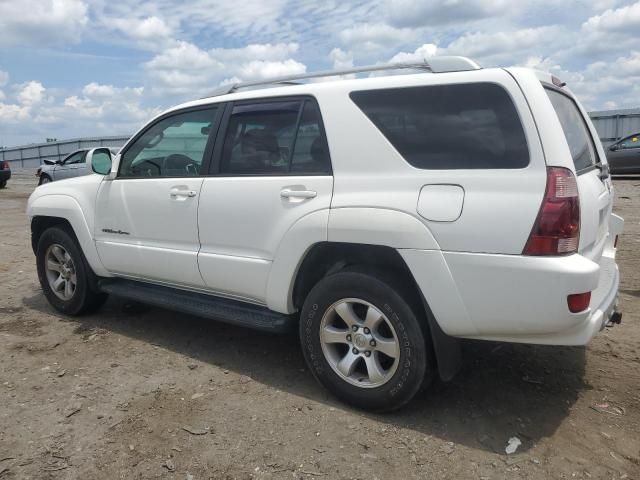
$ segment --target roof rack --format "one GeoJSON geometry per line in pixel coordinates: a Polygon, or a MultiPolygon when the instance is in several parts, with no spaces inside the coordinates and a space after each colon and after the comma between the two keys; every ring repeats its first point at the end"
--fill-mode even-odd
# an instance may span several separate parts
{"type": "Polygon", "coordinates": [[[346,69],[322,71],[302,74],[278,77],[264,80],[236,83],[225,85],[218,88],[213,91],[205,98],[233,93],[241,89],[252,88],[273,85],[298,85],[300,80],[303,80],[371,72],[410,69],[438,73],[477,70],[481,68],[479,64],[469,58],[458,56],[436,56],[425,60],[420,63],[395,63],[357,67],[346,69]]]}

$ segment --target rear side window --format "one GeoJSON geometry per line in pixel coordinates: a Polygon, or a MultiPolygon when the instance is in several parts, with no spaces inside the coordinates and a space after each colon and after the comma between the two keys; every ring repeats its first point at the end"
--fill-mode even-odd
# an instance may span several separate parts
{"type": "Polygon", "coordinates": [[[560,122],[572,156],[576,171],[580,171],[595,165],[597,158],[593,141],[582,116],[575,102],[569,97],[555,90],[548,88],[544,88],[551,102],[560,122]]]}
{"type": "Polygon", "coordinates": [[[492,83],[467,84],[427,86],[352,92],[350,96],[355,103],[384,135],[409,164],[417,168],[426,169],[513,169],[526,167],[529,162],[529,154],[524,131],[514,104],[506,91],[501,87],[492,83]]]}

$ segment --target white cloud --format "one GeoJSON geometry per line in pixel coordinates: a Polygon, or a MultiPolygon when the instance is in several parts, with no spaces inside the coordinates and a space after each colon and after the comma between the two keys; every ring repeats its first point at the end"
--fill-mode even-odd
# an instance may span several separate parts
{"type": "Polygon", "coordinates": [[[619,8],[606,10],[602,14],[593,16],[586,21],[583,25],[583,31],[589,31],[612,32],[623,32],[637,35],[640,28],[640,2],[619,8]]]}
{"type": "Polygon", "coordinates": [[[333,64],[333,69],[348,69],[353,67],[354,61],[352,52],[346,52],[341,49],[337,47],[332,49],[329,55],[329,57],[333,64]]]}
{"type": "Polygon", "coordinates": [[[41,83],[37,81],[30,81],[26,83],[19,86],[19,90],[16,96],[19,103],[26,106],[30,106],[39,103],[43,100],[44,96],[45,89],[41,83]]]}
{"type": "Polygon", "coordinates": [[[165,50],[146,63],[145,67],[153,87],[158,93],[189,94],[192,98],[205,93],[221,83],[234,83],[241,80],[261,79],[305,72],[306,66],[290,57],[298,50],[298,45],[294,43],[264,44],[251,44],[241,48],[216,48],[206,51],[189,42],[181,41],[175,46],[165,50]]]}
{"type": "Polygon", "coordinates": [[[389,61],[389,63],[418,63],[423,62],[427,59],[435,55],[438,49],[435,44],[424,44],[419,47],[413,52],[400,52],[393,56],[389,61]]]}
{"type": "Polygon", "coordinates": [[[105,27],[116,31],[118,35],[123,35],[132,40],[137,47],[150,50],[160,50],[171,46],[177,42],[173,39],[175,31],[162,19],[156,16],[151,16],[143,18],[106,18],[102,20],[105,27]]]}
{"type": "Polygon", "coordinates": [[[444,49],[439,53],[449,55],[461,55],[473,58],[485,66],[508,66],[512,64],[521,63],[523,59],[532,56],[546,56],[550,45],[560,48],[571,39],[562,28],[554,26],[542,26],[544,27],[529,28],[511,31],[491,32],[479,32],[467,33],[454,40],[444,49]]]}
{"type": "Polygon", "coordinates": [[[88,21],[86,4],[81,0],[31,0],[9,1],[0,1],[0,45],[21,45],[48,46],[79,42],[83,31],[88,21]]]}
{"type": "Polygon", "coordinates": [[[416,32],[407,28],[398,28],[385,24],[371,24],[365,23],[344,30],[339,33],[339,38],[342,43],[350,48],[356,47],[362,49],[374,50],[382,48],[386,49],[402,43],[410,42],[416,36],[416,32]]]}

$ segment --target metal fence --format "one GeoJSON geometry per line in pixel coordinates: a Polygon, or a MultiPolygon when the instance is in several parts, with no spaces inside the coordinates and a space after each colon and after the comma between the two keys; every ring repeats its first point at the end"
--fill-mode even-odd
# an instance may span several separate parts
{"type": "MultiPolygon", "coordinates": [[[[0,149],[0,161],[10,161],[12,168],[36,168],[46,160],[61,160],[70,153],[81,148],[90,148],[102,146],[120,147],[128,140],[129,136],[112,136],[110,137],[103,137],[83,138],[29,145],[0,149]]],[[[619,110],[599,111],[589,113],[602,143],[606,147],[619,139],[631,134],[640,132],[640,108],[619,110]]]]}
{"type": "Polygon", "coordinates": [[[57,161],[62,159],[72,152],[81,148],[91,148],[105,146],[121,147],[129,138],[129,136],[110,136],[108,137],[101,137],[83,138],[37,144],[0,149],[0,161],[8,161],[12,169],[23,168],[34,168],[39,166],[46,160],[57,161]]]}
{"type": "Polygon", "coordinates": [[[599,135],[601,141],[605,147],[626,136],[640,132],[640,107],[633,109],[627,109],[593,112],[589,113],[591,119],[599,135]]]}

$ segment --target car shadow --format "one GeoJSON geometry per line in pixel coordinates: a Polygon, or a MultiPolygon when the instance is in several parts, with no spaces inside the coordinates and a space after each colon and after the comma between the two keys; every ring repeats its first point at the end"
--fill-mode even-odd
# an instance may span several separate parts
{"type": "Polygon", "coordinates": [[[110,299],[100,312],[89,316],[73,318],[57,315],[40,292],[23,300],[25,306],[57,317],[63,321],[79,322],[84,332],[89,328],[100,328],[156,345],[200,361],[251,377],[254,381],[397,427],[418,431],[425,435],[487,451],[503,454],[507,439],[516,435],[522,442],[519,452],[526,451],[542,438],[551,436],[567,416],[582,391],[592,388],[584,381],[585,365],[585,349],[581,347],[553,347],[474,341],[462,341],[463,368],[451,383],[436,381],[399,412],[388,414],[365,413],[342,404],[317,384],[307,369],[295,335],[274,335],[160,309],[134,304],[121,299],[110,299]]]}

